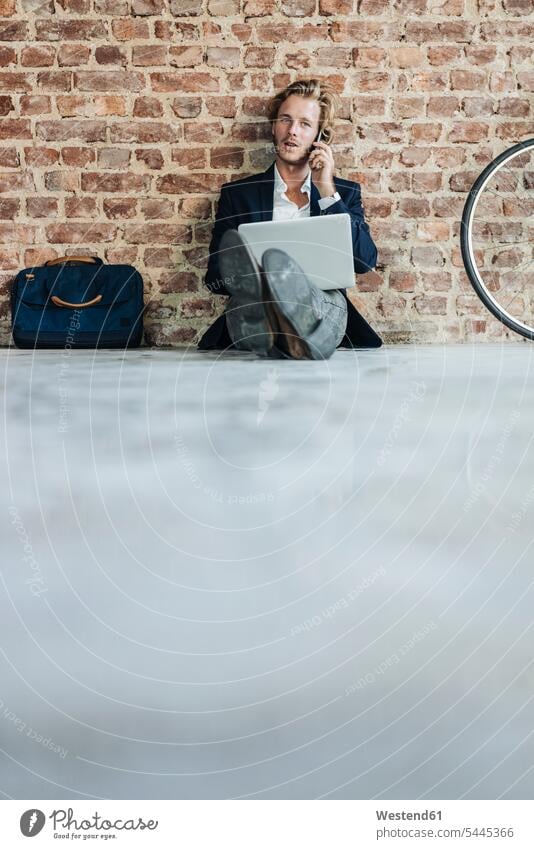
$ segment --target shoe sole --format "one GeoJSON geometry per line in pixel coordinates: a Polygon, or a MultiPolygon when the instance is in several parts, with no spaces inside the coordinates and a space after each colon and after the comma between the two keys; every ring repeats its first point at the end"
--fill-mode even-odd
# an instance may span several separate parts
{"type": "Polygon", "coordinates": [[[235,230],[229,230],[222,237],[219,248],[219,268],[227,289],[233,299],[232,308],[225,314],[232,327],[232,335],[241,340],[246,340],[247,347],[259,353],[266,353],[274,344],[274,336],[267,318],[262,295],[262,281],[260,269],[250,249],[235,230]]]}
{"type": "Polygon", "coordinates": [[[313,303],[310,283],[306,275],[297,262],[286,253],[276,248],[272,248],[265,251],[262,257],[262,263],[268,283],[269,288],[273,295],[276,302],[276,306],[294,329],[296,334],[305,340],[318,325],[319,321],[313,309],[313,303]]]}

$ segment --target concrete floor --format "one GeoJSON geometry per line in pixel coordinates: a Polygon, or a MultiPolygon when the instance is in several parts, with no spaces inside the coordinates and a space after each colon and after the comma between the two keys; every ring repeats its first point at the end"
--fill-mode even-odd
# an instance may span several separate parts
{"type": "Polygon", "coordinates": [[[389,347],[376,351],[340,351],[324,363],[257,360],[253,355],[141,350],[129,352],[1,352],[1,371],[5,387],[1,467],[3,517],[0,611],[0,790],[9,798],[532,798],[534,790],[534,674],[532,346],[389,347]]]}

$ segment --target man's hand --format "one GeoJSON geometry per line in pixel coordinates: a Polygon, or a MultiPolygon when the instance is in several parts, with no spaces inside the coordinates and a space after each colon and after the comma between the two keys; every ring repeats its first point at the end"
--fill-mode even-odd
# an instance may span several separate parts
{"type": "Polygon", "coordinates": [[[332,150],[325,142],[320,141],[313,143],[313,149],[309,157],[309,163],[312,177],[312,181],[318,190],[321,197],[328,197],[334,195],[336,190],[333,179],[335,165],[332,150]]]}

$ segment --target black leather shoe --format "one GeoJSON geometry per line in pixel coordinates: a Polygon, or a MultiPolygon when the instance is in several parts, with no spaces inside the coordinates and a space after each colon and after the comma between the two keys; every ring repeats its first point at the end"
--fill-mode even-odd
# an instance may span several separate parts
{"type": "Polygon", "coordinates": [[[262,258],[262,264],[268,287],[272,295],[276,308],[282,315],[293,331],[293,341],[290,333],[286,332],[289,350],[292,355],[299,359],[307,356],[311,359],[323,359],[324,355],[320,352],[322,339],[315,337],[327,334],[327,329],[321,327],[320,321],[313,307],[313,292],[312,287],[305,273],[296,261],[284,251],[274,248],[264,251],[262,258]],[[301,352],[293,354],[292,347],[301,352]]]}
{"type": "Polygon", "coordinates": [[[274,341],[274,333],[268,318],[263,299],[263,290],[261,270],[252,252],[236,230],[229,230],[224,233],[219,246],[219,270],[231,298],[225,313],[228,330],[234,344],[238,349],[251,351],[265,355],[272,348],[274,341]]]}

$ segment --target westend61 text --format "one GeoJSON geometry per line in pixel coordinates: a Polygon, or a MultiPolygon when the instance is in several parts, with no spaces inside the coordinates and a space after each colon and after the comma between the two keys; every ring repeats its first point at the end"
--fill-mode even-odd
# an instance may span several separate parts
{"type": "Polygon", "coordinates": [[[377,809],[376,814],[378,820],[405,820],[416,821],[420,820],[424,821],[431,820],[437,820],[441,821],[441,810],[437,811],[431,810],[426,810],[422,812],[415,812],[403,811],[399,812],[379,811],[377,809]]]}

